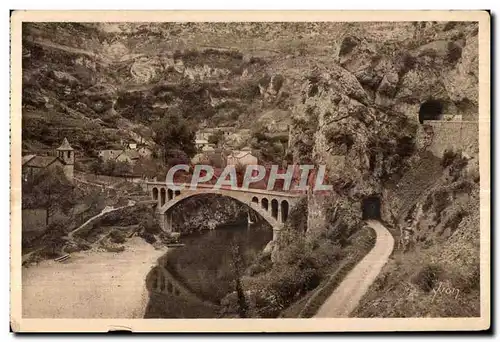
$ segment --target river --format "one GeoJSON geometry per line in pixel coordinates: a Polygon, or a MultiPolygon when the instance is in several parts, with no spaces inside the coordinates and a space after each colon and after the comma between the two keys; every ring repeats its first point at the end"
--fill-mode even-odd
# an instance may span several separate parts
{"type": "Polygon", "coordinates": [[[169,248],[168,252],[159,259],[158,264],[165,270],[152,269],[146,280],[150,295],[148,304],[145,313],[145,318],[202,318],[219,317],[219,302],[228,294],[236,290],[236,280],[238,272],[242,273],[249,265],[255,261],[257,256],[272,238],[272,231],[269,226],[259,223],[249,226],[243,223],[221,226],[214,230],[207,230],[192,234],[181,238],[181,243],[186,244],[182,247],[169,248]],[[158,272],[165,274],[166,280],[158,287],[158,272]]]}

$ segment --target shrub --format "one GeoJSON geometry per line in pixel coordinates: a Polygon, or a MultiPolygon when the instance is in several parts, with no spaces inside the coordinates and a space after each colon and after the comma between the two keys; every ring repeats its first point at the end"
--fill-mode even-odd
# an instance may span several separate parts
{"type": "Polygon", "coordinates": [[[447,22],[443,29],[443,31],[448,31],[454,29],[457,24],[457,22],[453,21],[449,21],[451,22],[447,22]]]}
{"type": "Polygon", "coordinates": [[[458,210],[451,215],[444,224],[445,227],[449,227],[453,233],[457,228],[464,217],[468,214],[466,211],[462,210],[458,210]]]}
{"type": "Polygon", "coordinates": [[[261,254],[254,262],[253,264],[248,267],[247,272],[250,276],[254,276],[260,273],[265,272],[270,270],[272,266],[272,263],[269,255],[263,255],[261,254]]]}
{"type": "Polygon", "coordinates": [[[114,243],[123,243],[126,241],[126,237],[124,232],[123,232],[115,230],[112,230],[109,236],[111,241],[114,243]]]}
{"type": "Polygon", "coordinates": [[[459,158],[459,153],[454,151],[450,149],[448,149],[444,151],[443,156],[441,162],[442,167],[446,168],[447,167],[453,164],[456,159],[459,158]]]}
{"type": "Polygon", "coordinates": [[[449,194],[446,189],[441,189],[443,190],[438,190],[433,196],[433,201],[435,212],[439,214],[440,213],[448,206],[449,202],[449,194]]]}
{"type": "Polygon", "coordinates": [[[455,282],[460,290],[465,293],[469,293],[473,291],[474,290],[479,290],[480,286],[480,270],[479,263],[475,263],[472,273],[468,275],[459,277],[459,279],[455,282]]]}
{"type": "Polygon", "coordinates": [[[358,43],[356,39],[353,37],[348,36],[342,41],[341,46],[339,52],[339,56],[343,56],[349,53],[356,47],[358,43]]]}
{"type": "Polygon", "coordinates": [[[462,56],[462,48],[458,45],[456,43],[450,42],[448,44],[447,61],[452,64],[456,64],[458,61],[462,56]]]}
{"type": "Polygon", "coordinates": [[[440,276],[443,272],[441,266],[432,264],[427,264],[420,269],[412,278],[412,282],[425,292],[429,292],[435,285],[440,276]]]}
{"type": "Polygon", "coordinates": [[[152,234],[146,231],[143,231],[139,233],[139,236],[143,238],[147,243],[152,244],[156,242],[157,241],[156,237],[152,234]]]}

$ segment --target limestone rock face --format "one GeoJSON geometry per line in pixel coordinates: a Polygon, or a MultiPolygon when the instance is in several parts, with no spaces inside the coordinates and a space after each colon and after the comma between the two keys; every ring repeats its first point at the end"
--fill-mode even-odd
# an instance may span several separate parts
{"type": "Polygon", "coordinates": [[[339,64],[354,75],[376,104],[386,108],[390,108],[413,115],[420,104],[429,99],[441,100],[449,113],[465,114],[471,117],[477,117],[478,91],[477,87],[478,67],[478,53],[477,26],[473,24],[464,26],[459,23],[451,29],[442,24],[427,24],[425,28],[420,27],[406,28],[408,39],[400,41],[381,41],[373,38],[369,31],[362,31],[355,35],[349,35],[343,38],[338,54],[339,64]]]}
{"type": "MultiPolygon", "coordinates": [[[[320,70],[313,68],[303,80],[298,101],[293,108],[292,145],[295,162],[307,161],[326,165],[329,182],[334,186],[335,193],[334,197],[348,199],[358,203],[362,197],[372,194],[383,195],[386,184],[394,182],[415,162],[427,143],[418,132],[420,106],[428,100],[436,100],[443,106],[443,114],[459,114],[465,120],[477,120],[478,110],[477,86],[478,50],[476,25],[472,24],[450,28],[440,24],[429,24],[424,28],[417,26],[405,26],[400,40],[380,40],[368,31],[354,29],[342,39],[337,57],[338,64],[334,63],[320,70]]],[[[325,211],[316,205],[315,211],[325,211]]]]}
{"type": "MultiPolygon", "coordinates": [[[[305,122],[315,122],[316,131],[313,138],[308,141],[311,145],[310,156],[315,163],[326,164],[330,171],[328,175],[331,180],[341,179],[343,183],[355,182],[371,188],[371,183],[375,183],[393,174],[401,165],[399,165],[412,151],[412,141],[416,132],[416,127],[404,114],[392,112],[385,112],[369,101],[366,93],[356,79],[345,70],[342,78],[337,78],[339,67],[333,69],[333,74],[326,73],[312,83],[308,79],[304,84],[301,100],[294,109],[295,121],[294,131],[298,134],[292,143],[297,146],[304,143],[303,138],[311,133],[305,122]],[[339,157],[342,157],[343,165],[339,165],[339,157]]],[[[303,151],[299,148],[297,158],[303,151]]]]}

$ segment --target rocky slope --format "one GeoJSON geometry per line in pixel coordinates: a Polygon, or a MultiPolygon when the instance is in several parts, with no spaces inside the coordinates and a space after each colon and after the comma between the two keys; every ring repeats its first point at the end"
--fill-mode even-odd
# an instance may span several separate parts
{"type": "MultiPolygon", "coordinates": [[[[161,33],[157,34],[154,26],[143,28],[139,25],[129,25],[121,32],[108,32],[108,26],[88,24],[39,23],[25,25],[23,29],[23,128],[24,148],[31,151],[51,147],[63,136],[70,136],[76,147],[91,155],[94,150],[118,143],[122,139],[152,143],[150,126],[172,108],[177,108],[196,125],[208,119],[211,125],[234,125],[249,129],[253,118],[258,119],[262,112],[287,109],[288,92],[281,90],[285,79],[268,64],[274,60],[257,56],[226,45],[202,46],[193,43],[187,46],[177,39],[174,30],[186,34],[194,33],[193,39],[202,37],[206,33],[184,25],[156,26],[161,33]],[[132,32],[125,30],[129,26],[133,28],[132,32]]],[[[225,35],[229,36],[231,32],[225,29],[225,35]]]]}
{"type": "Polygon", "coordinates": [[[348,226],[351,232],[359,229],[362,199],[370,194],[380,196],[382,203],[382,218],[393,228],[396,238],[407,218],[417,222],[411,252],[395,256],[398,260],[386,267],[377,287],[371,290],[355,314],[359,316],[478,316],[479,304],[478,266],[479,262],[479,221],[478,200],[479,182],[477,146],[468,149],[467,154],[457,151],[436,156],[427,151],[427,142],[420,141],[422,105],[430,100],[438,104],[440,114],[461,115],[463,120],[477,121],[478,99],[477,27],[473,24],[427,23],[428,24],[394,25],[395,32],[403,33],[393,39],[380,40],[365,27],[356,25],[340,42],[336,63],[316,66],[309,71],[302,84],[299,101],[293,108],[292,144],[295,161],[326,164],[335,192],[328,196],[310,195],[309,208],[315,225],[309,225],[310,233],[315,236],[348,226]],[[460,301],[446,308],[446,298],[432,304],[427,294],[441,283],[465,293],[460,301]],[[412,296],[395,296],[404,284],[413,284],[412,296]],[[338,220],[338,209],[343,216],[338,220]]]}
{"type": "MultiPolygon", "coordinates": [[[[391,191],[390,204],[401,202],[393,206],[395,215],[401,221],[410,219],[415,232],[410,247],[405,251],[400,244],[388,263],[353,315],[357,317],[378,317],[382,315],[389,317],[412,317],[416,316],[435,317],[462,317],[479,316],[479,267],[480,263],[479,246],[479,223],[480,219],[479,202],[479,185],[478,162],[477,158],[467,159],[458,154],[443,159],[433,171],[426,162],[428,175],[409,173],[402,178],[406,181],[411,180],[421,187],[408,193],[409,188],[403,181],[399,189],[391,191]]],[[[399,238],[400,232],[395,230],[394,235],[399,238]]],[[[396,222],[396,227],[403,223],[396,222]]]]}
{"type": "Polygon", "coordinates": [[[287,122],[286,111],[290,112],[312,70],[324,72],[329,68],[336,68],[331,81],[352,86],[347,95],[361,104],[393,109],[403,113],[415,113],[422,102],[430,97],[440,99],[448,111],[474,116],[477,105],[477,28],[474,24],[429,23],[424,27],[410,23],[371,24],[315,23],[217,23],[108,24],[70,23],[30,23],[23,26],[23,120],[24,148],[28,150],[51,147],[65,135],[73,136],[76,145],[90,155],[93,149],[119,142],[121,138],[151,141],[150,125],[172,107],[177,107],[197,124],[207,120],[210,125],[235,125],[250,128],[255,119],[276,115],[276,120],[287,122]]]}

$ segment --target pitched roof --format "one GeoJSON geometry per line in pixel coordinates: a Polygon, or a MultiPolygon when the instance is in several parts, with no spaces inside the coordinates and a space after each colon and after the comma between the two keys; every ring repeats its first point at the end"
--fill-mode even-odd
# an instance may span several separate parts
{"type": "Polygon", "coordinates": [[[111,159],[113,159],[120,155],[123,151],[124,150],[100,150],[99,153],[100,157],[101,157],[106,160],[111,159]]]}
{"type": "Polygon", "coordinates": [[[23,163],[23,167],[24,166],[39,168],[44,168],[56,161],[61,162],[57,157],[53,156],[34,156],[34,157],[28,160],[27,162],[23,163]]]}
{"type": "Polygon", "coordinates": [[[137,150],[133,150],[127,149],[128,150],[124,150],[118,157],[121,155],[125,155],[131,159],[136,159],[140,157],[140,155],[138,151],[137,150]]]}
{"type": "Polygon", "coordinates": [[[22,157],[22,165],[23,165],[29,161],[33,158],[37,156],[33,154],[29,155],[26,155],[22,157]]]}
{"type": "Polygon", "coordinates": [[[59,150],[73,150],[73,149],[70,145],[67,139],[68,138],[64,138],[62,145],[58,148],[56,149],[59,150]]]}

